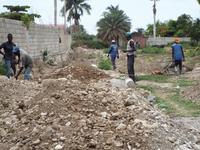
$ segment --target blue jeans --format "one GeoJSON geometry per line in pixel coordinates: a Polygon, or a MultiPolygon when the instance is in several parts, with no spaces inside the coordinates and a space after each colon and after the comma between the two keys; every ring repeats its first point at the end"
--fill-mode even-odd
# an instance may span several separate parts
{"type": "Polygon", "coordinates": [[[31,71],[32,71],[30,67],[28,67],[24,69],[24,80],[30,80],[31,79],[31,75],[30,77],[31,71]]]}
{"type": "Polygon", "coordinates": [[[13,72],[11,65],[11,60],[5,60],[6,76],[9,78],[14,75],[13,72]]]}

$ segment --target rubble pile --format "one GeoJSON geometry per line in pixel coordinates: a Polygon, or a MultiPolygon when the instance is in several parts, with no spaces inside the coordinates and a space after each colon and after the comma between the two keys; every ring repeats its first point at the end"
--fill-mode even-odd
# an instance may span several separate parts
{"type": "Polygon", "coordinates": [[[68,76],[72,76],[73,79],[75,79],[86,82],[93,80],[98,80],[104,78],[108,78],[108,75],[107,75],[101,71],[100,71],[96,68],[85,63],[73,63],[73,65],[68,66],[61,69],[58,69],[54,72],[50,74],[45,76],[44,78],[46,79],[51,78],[57,79],[58,78],[66,78],[68,76]]]}
{"type": "MultiPolygon", "coordinates": [[[[37,149],[62,150],[85,150],[89,149],[130,150],[165,149],[181,149],[182,147],[190,149],[194,149],[198,148],[198,141],[191,142],[187,137],[189,133],[186,134],[175,126],[170,120],[161,113],[144,98],[145,91],[141,90],[112,88],[109,82],[105,80],[97,82],[98,76],[92,77],[96,82],[87,83],[74,76],[72,71],[72,76],[68,75],[64,78],[56,78],[43,79],[40,84],[36,82],[29,82],[9,80],[4,80],[0,81],[0,147],[5,150],[33,150],[37,149]]],[[[67,68],[57,71],[61,74],[67,68]]],[[[197,134],[195,139],[200,139],[197,134]]],[[[86,81],[89,78],[85,77],[86,81]]]]}

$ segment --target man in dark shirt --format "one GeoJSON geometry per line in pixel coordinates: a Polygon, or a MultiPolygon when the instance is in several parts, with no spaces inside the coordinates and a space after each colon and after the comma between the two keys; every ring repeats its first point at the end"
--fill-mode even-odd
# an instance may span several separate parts
{"type": "Polygon", "coordinates": [[[14,73],[13,72],[12,66],[13,64],[13,49],[15,46],[16,45],[12,42],[13,38],[12,34],[8,33],[10,34],[7,35],[8,41],[0,45],[0,54],[2,54],[4,58],[6,69],[6,74],[9,79],[14,73]],[[4,49],[3,53],[2,50],[2,49],[4,49]]]}

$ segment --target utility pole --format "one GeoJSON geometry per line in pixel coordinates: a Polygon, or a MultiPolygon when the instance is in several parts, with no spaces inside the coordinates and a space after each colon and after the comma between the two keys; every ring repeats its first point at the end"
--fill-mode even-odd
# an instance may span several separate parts
{"type": "Polygon", "coordinates": [[[153,16],[154,20],[153,31],[153,37],[156,38],[156,11],[157,13],[156,6],[156,1],[159,1],[157,0],[150,0],[154,2],[153,7],[153,16]]]}
{"type": "Polygon", "coordinates": [[[66,21],[67,23],[66,18],[66,0],[64,0],[64,30],[66,34],[66,21]]]}
{"type": "Polygon", "coordinates": [[[57,26],[57,0],[54,0],[54,26],[57,26]]]}

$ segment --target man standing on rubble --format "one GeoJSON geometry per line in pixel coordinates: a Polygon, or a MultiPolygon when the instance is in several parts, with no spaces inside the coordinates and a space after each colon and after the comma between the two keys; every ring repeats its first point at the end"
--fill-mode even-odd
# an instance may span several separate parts
{"type": "Polygon", "coordinates": [[[179,40],[180,39],[176,38],[173,45],[172,46],[172,60],[175,65],[175,72],[176,72],[178,71],[177,66],[179,66],[179,74],[183,73],[182,72],[182,62],[186,60],[185,59],[183,48],[181,44],[179,44],[179,40]]]}
{"type": "Polygon", "coordinates": [[[112,61],[113,70],[117,69],[116,68],[116,58],[120,59],[119,58],[118,47],[115,40],[112,40],[110,48],[108,54],[108,58],[110,55],[111,63],[112,61]]]}
{"type": "Polygon", "coordinates": [[[10,33],[7,35],[8,41],[0,45],[0,54],[2,54],[4,59],[6,70],[6,76],[9,78],[14,75],[12,67],[13,63],[13,49],[16,45],[13,42],[13,37],[11,33],[10,33]],[[3,49],[4,51],[2,52],[1,50],[3,49]]]}
{"type": "Polygon", "coordinates": [[[128,33],[127,31],[126,36],[128,42],[127,43],[127,49],[123,51],[127,53],[127,64],[128,74],[129,78],[130,78],[136,83],[135,73],[134,66],[135,59],[136,55],[136,49],[134,40],[132,39],[132,35],[129,31],[128,33]]]}

